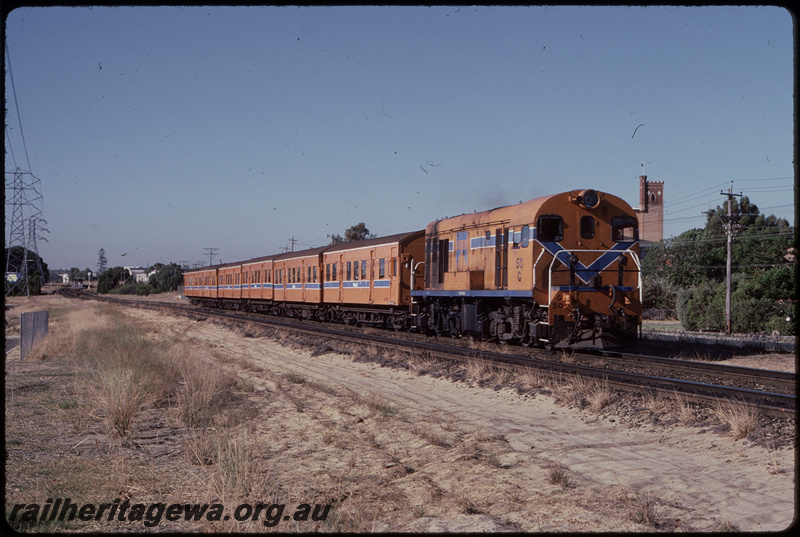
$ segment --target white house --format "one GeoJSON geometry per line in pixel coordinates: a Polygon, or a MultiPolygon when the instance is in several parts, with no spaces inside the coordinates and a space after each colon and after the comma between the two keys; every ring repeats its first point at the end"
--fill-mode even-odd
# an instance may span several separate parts
{"type": "Polygon", "coordinates": [[[148,283],[150,274],[148,274],[147,270],[141,267],[124,267],[127,273],[128,273],[133,277],[135,282],[140,283],[148,283]]]}

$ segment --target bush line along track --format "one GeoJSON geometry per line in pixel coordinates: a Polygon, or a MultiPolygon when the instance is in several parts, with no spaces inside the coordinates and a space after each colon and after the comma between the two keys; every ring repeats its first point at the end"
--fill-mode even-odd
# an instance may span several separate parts
{"type": "MultiPolygon", "coordinates": [[[[519,368],[531,368],[550,376],[578,376],[589,377],[606,383],[609,387],[630,391],[648,391],[671,397],[677,394],[695,399],[710,401],[725,399],[735,400],[756,408],[768,416],[794,419],[795,395],[677,379],[639,373],[621,371],[544,359],[461,348],[435,343],[404,340],[386,336],[339,330],[325,325],[312,325],[261,316],[153,302],[99,296],[63,287],[59,292],[65,296],[109,301],[129,306],[156,309],[167,309],[192,315],[209,315],[221,318],[269,325],[329,338],[360,341],[388,349],[423,352],[433,357],[466,361],[472,359],[519,368]]],[[[608,362],[644,364],[675,370],[688,371],[721,377],[745,379],[754,383],[773,384],[794,388],[796,375],[791,373],[684,360],[611,352],[591,352],[580,354],[608,362]]]]}

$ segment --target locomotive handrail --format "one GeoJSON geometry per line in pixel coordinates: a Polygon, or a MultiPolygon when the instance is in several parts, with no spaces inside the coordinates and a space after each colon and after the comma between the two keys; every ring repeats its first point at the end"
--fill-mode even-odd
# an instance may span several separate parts
{"type": "Polygon", "coordinates": [[[536,289],[536,268],[538,264],[538,263],[545,252],[547,250],[544,248],[542,248],[539,255],[534,263],[533,268],[533,289],[536,289]]]}
{"type": "Polygon", "coordinates": [[[608,250],[572,249],[562,249],[555,253],[548,269],[548,308],[552,301],[552,281],[553,267],[560,254],[565,253],[573,254],[577,252],[602,253],[607,253],[612,251],[617,252],[621,255],[626,254],[630,254],[637,266],[639,298],[640,303],[642,303],[642,273],[641,264],[638,255],[635,251],[629,249],[621,250],[608,250]]]}

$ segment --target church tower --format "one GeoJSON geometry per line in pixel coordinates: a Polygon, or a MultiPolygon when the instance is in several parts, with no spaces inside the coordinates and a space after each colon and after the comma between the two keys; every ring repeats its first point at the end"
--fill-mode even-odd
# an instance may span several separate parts
{"type": "Polygon", "coordinates": [[[639,238],[644,244],[661,241],[663,238],[663,198],[664,182],[648,181],[646,175],[639,175],[640,191],[639,207],[634,209],[637,214],[639,225],[639,238]]]}

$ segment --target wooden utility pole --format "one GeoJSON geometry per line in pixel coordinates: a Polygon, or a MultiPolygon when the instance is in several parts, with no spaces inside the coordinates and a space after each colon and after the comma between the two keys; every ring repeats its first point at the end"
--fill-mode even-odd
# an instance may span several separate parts
{"type": "Polygon", "coordinates": [[[727,236],[727,252],[726,275],[726,334],[730,335],[732,333],[731,318],[732,314],[731,295],[732,256],[732,242],[734,227],[732,208],[733,196],[742,196],[742,194],[733,194],[732,190],[733,180],[727,193],[721,191],[721,195],[728,196],[727,209],[727,221],[725,224],[727,236]]]}

